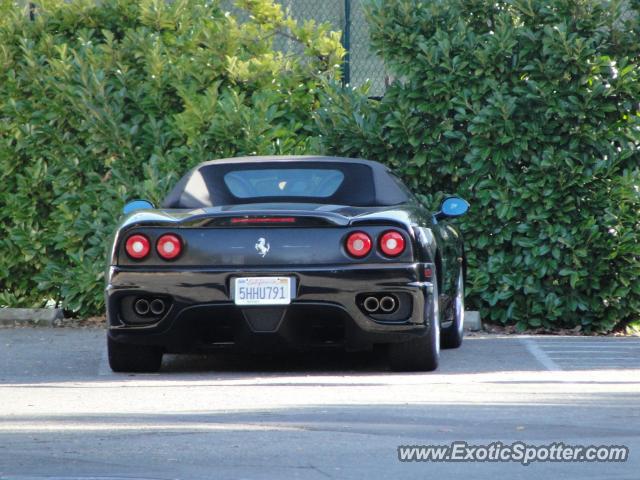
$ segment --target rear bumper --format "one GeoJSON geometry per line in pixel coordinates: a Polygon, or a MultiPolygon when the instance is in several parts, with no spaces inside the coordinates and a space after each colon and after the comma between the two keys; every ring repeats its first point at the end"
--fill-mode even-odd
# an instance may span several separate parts
{"type": "Polygon", "coordinates": [[[338,266],[298,268],[294,272],[283,268],[259,269],[230,269],[194,268],[177,270],[124,267],[110,267],[106,292],[107,316],[110,337],[119,342],[160,345],[170,351],[180,352],[226,348],[258,350],[274,348],[303,348],[340,344],[349,349],[364,349],[374,344],[407,340],[413,336],[424,334],[429,323],[430,302],[434,301],[432,284],[419,279],[423,264],[338,266]],[[295,295],[290,305],[283,307],[237,307],[231,297],[231,281],[235,276],[294,276],[296,287],[295,295]],[[392,293],[410,304],[402,318],[387,319],[367,314],[359,301],[363,293],[392,293]],[[139,296],[160,297],[167,300],[168,310],[148,324],[134,323],[128,320],[123,308],[126,299],[139,296]]]}

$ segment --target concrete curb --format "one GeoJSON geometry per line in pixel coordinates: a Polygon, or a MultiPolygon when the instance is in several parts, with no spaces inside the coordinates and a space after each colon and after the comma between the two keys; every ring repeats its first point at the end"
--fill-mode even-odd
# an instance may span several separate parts
{"type": "Polygon", "coordinates": [[[64,317],[62,309],[46,308],[37,309],[21,308],[0,308],[0,326],[45,326],[50,327],[60,323],[64,317]]]}
{"type": "Polygon", "coordinates": [[[464,329],[468,331],[478,331],[482,330],[482,324],[479,311],[466,311],[464,319],[464,329]]]}

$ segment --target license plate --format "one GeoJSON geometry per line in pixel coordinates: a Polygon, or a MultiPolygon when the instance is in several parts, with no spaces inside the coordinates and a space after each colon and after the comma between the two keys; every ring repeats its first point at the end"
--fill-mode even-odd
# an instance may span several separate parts
{"type": "Polygon", "coordinates": [[[236,278],[234,288],[234,300],[236,305],[286,305],[291,303],[291,277],[247,277],[245,278],[236,278]]]}

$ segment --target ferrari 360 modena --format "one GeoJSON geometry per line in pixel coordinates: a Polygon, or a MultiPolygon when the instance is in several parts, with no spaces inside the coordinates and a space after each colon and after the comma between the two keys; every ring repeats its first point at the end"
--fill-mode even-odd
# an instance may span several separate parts
{"type": "Polygon", "coordinates": [[[399,371],[429,371],[437,369],[441,347],[455,348],[462,344],[466,263],[462,237],[452,220],[466,212],[469,204],[459,197],[447,197],[435,211],[424,207],[394,173],[383,164],[369,160],[313,156],[297,157],[274,156],[224,159],[202,163],[184,175],[157,209],[148,201],[136,200],[125,205],[125,216],[115,234],[108,265],[106,295],[108,358],[114,372],[155,372],[161,368],[163,353],[173,354],[227,350],[254,352],[340,348],[352,351],[373,349],[374,345],[386,350],[391,369],[399,371]]]}

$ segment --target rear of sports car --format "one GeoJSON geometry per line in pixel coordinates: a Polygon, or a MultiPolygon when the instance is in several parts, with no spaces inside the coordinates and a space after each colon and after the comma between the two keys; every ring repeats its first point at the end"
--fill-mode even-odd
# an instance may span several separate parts
{"type": "Polygon", "coordinates": [[[426,334],[431,316],[433,293],[431,264],[418,255],[415,232],[403,223],[378,220],[355,222],[345,217],[292,210],[286,213],[272,214],[210,215],[199,213],[178,222],[164,222],[161,216],[131,222],[119,232],[115,241],[108,275],[107,298],[111,363],[115,370],[156,370],[162,353],[178,353],[224,349],[239,349],[252,351],[341,347],[351,350],[368,349],[374,344],[395,343],[426,334]]]}
{"type": "Polygon", "coordinates": [[[317,157],[240,158],[203,163],[185,175],[168,196],[161,209],[137,211],[125,219],[115,237],[107,279],[108,344],[111,367],[118,371],[151,371],[159,369],[163,354],[231,349],[252,351],[340,347],[352,350],[367,349],[376,344],[389,344],[391,367],[404,370],[437,368],[439,345],[439,322],[431,261],[421,243],[409,206],[410,196],[383,165],[371,161],[317,157]]]}

